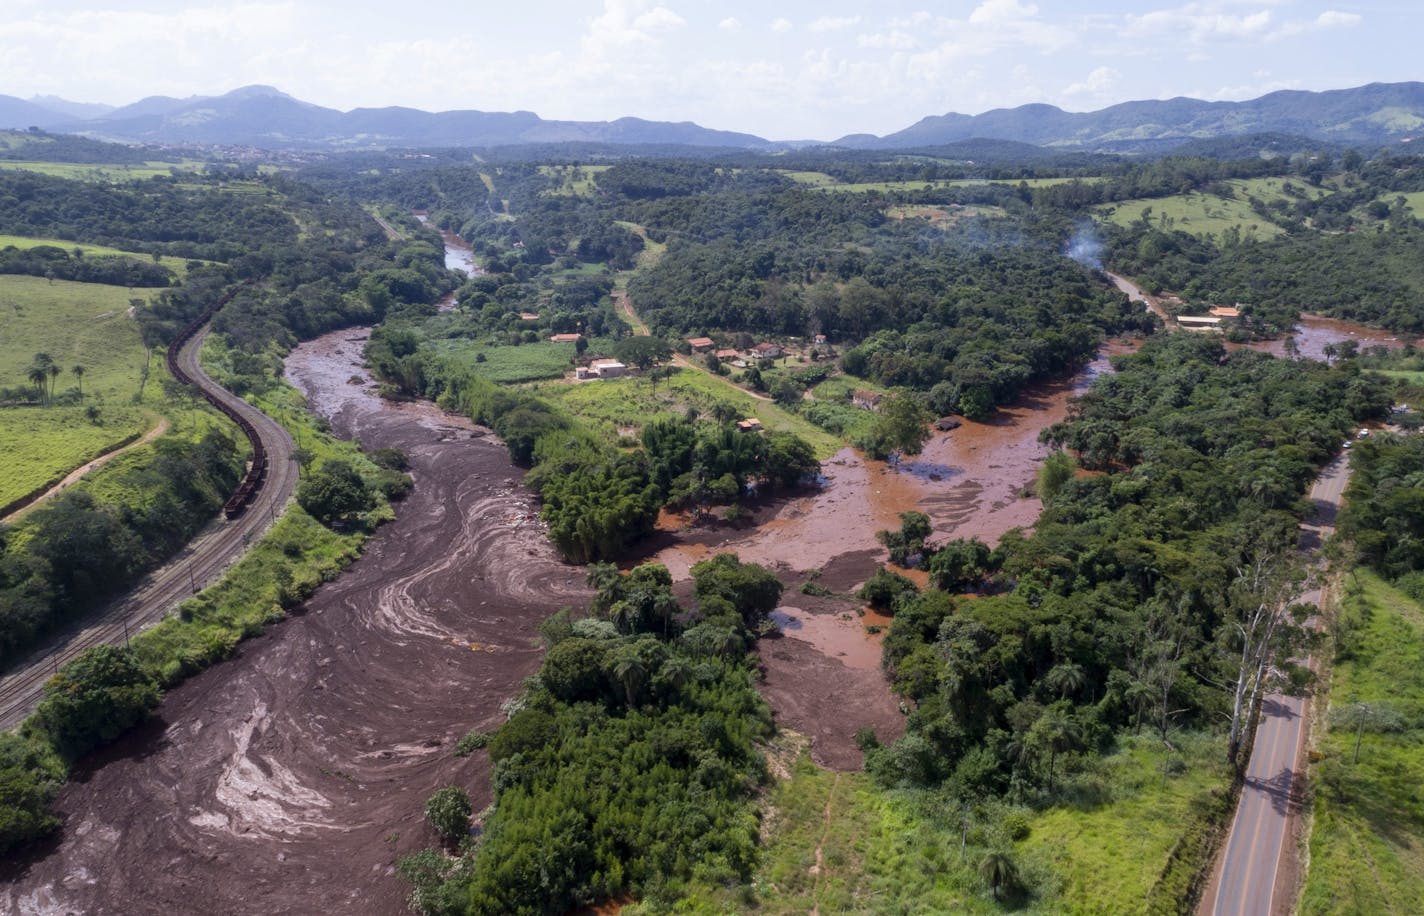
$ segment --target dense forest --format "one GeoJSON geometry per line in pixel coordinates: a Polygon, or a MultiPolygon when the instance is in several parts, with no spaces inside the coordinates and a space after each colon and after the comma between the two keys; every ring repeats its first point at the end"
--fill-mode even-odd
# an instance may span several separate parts
{"type": "Polygon", "coordinates": [[[757,743],[772,734],[770,711],[757,692],[749,646],[782,592],[772,573],[724,553],[693,566],[695,607],[679,607],[667,569],[652,563],[622,574],[612,566],[592,566],[588,579],[598,588],[590,616],[575,620],[564,610],[541,627],[549,648],[539,672],[515,703],[509,720],[490,736],[480,736],[494,764],[495,799],[477,844],[469,841],[462,818],[456,823],[457,859],[430,851],[404,859],[400,870],[416,885],[412,903],[422,913],[535,914],[557,912],[630,893],[664,908],[677,901],[688,881],[746,883],[755,861],[759,826],[751,804],[753,792],[768,778],[757,743]]]}

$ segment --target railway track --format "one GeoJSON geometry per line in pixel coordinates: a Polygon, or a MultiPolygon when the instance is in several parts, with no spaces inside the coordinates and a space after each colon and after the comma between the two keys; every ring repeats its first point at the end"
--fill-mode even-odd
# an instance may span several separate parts
{"type": "Polygon", "coordinates": [[[254,454],[238,487],[224,507],[223,516],[210,523],[172,559],[143,578],[132,591],[54,637],[0,678],[0,729],[13,728],[34,709],[42,695],[44,683],[63,665],[87,648],[103,644],[119,644],[166,616],[184,599],[214,582],[244,553],[248,545],[272,526],[296,489],[297,467],[290,457],[296,445],[283,427],[248,403],[217,385],[198,365],[198,355],[213,314],[235,295],[235,289],[190,324],[168,349],[167,366],[176,379],[196,386],[207,401],[234,421],[248,438],[254,454]]]}

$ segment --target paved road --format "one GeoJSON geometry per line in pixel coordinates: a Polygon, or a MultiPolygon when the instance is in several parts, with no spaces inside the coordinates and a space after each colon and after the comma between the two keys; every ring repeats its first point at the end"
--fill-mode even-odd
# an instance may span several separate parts
{"type": "MultiPolygon", "coordinates": [[[[1280,870],[1285,857],[1294,855],[1289,819],[1300,810],[1301,773],[1298,767],[1308,730],[1304,699],[1272,694],[1265,697],[1240,800],[1220,862],[1216,891],[1200,910],[1215,916],[1264,916],[1290,910],[1290,880],[1280,870]]],[[[1331,532],[1349,474],[1344,454],[1326,466],[1309,493],[1317,511],[1302,527],[1301,548],[1314,551],[1331,532]]],[[[1322,596],[1318,590],[1304,594],[1303,601],[1318,603],[1322,596]]]]}
{"type": "Polygon", "coordinates": [[[199,384],[229,404],[254,425],[270,458],[268,479],[243,515],[231,521],[220,517],[204,528],[182,551],[162,567],[145,577],[133,591],[90,618],[86,623],[59,634],[0,679],[0,729],[14,727],[33,710],[41,696],[44,682],[63,664],[90,646],[108,643],[116,644],[161,619],[194,591],[216,582],[255,540],[273,524],[294,493],[297,481],[297,466],[290,458],[295,446],[287,430],[246,402],[216,385],[198,366],[198,353],[208,329],[204,327],[179,353],[180,364],[199,384]]]}

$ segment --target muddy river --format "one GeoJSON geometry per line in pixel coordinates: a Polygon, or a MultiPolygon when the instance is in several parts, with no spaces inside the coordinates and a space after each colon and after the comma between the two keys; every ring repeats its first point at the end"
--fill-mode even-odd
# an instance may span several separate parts
{"type": "Polygon", "coordinates": [[[11,864],[0,887],[0,913],[401,913],[406,889],[392,870],[397,856],[436,842],[422,818],[423,802],[434,789],[454,782],[469,788],[477,811],[491,800],[485,755],[454,758],[452,745],[469,727],[492,727],[502,720],[500,705],[537,666],[542,650],[536,626],[552,609],[586,602],[582,571],[561,562],[532,516],[536,510],[504,448],[463,420],[422,404],[393,406],[376,399],[359,363],[363,333],[347,330],[302,345],[287,359],[288,374],[341,434],[408,453],[416,486],[393,522],[378,530],[360,559],[286,621],[242,645],[237,655],[170,692],[154,722],[105,751],[64,788],[57,804],[66,824],[58,841],[28,861],[11,864]]]}

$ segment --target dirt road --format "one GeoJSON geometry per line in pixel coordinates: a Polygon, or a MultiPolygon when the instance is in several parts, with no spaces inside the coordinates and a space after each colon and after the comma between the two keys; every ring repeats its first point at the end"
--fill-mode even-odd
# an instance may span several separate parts
{"type": "Polygon", "coordinates": [[[0,524],[10,524],[22,517],[72,485],[91,472],[103,466],[118,457],[128,452],[147,445],[166,433],[171,426],[167,417],[160,417],[158,422],[140,438],[128,444],[99,456],[83,464],[76,468],[26,505],[4,516],[0,516],[0,524]]]}
{"type": "Polygon", "coordinates": [[[504,719],[499,707],[536,668],[542,652],[536,624],[561,606],[587,603],[582,570],[562,563],[531,514],[536,510],[503,446],[427,404],[388,405],[373,396],[374,386],[347,384],[359,360],[360,336],[346,330],[303,345],[288,359],[289,374],[341,434],[407,452],[416,485],[393,521],[375,533],[361,558],[287,620],[242,646],[237,657],[196,677],[168,694],[154,723],[120,741],[63,789],[57,805],[66,820],[60,840],[38,858],[0,874],[0,913],[403,914],[407,887],[393,872],[398,856],[437,842],[421,816],[424,801],[434,789],[454,783],[468,788],[478,811],[491,800],[485,754],[454,758],[452,743],[471,727],[491,728],[504,719]]]}
{"type": "MultiPolygon", "coordinates": [[[[1269,916],[1291,912],[1297,860],[1291,830],[1292,819],[1300,813],[1304,746],[1308,731],[1308,700],[1273,693],[1265,697],[1243,789],[1227,842],[1222,852],[1213,883],[1198,912],[1204,916],[1269,916]]],[[[1316,512],[1302,528],[1301,542],[1304,549],[1316,549],[1333,530],[1334,521],[1348,477],[1348,463],[1343,455],[1327,466],[1309,493],[1316,512]]],[[[1303,595],[1303,601],[1318,603],[1322,596],[1318,590],[1303,595]]]]}
{"type": "Polygon", "coordinates": [[[208,330],[204,328],[177,355],[183,367],[198,383],[224,400],[255,426],[271,461],[267,481],[243,515],[231,520],[220,517],[209,524],[174,558],[142,580],[137,588],[81,625],[61,632],[0,678],[0,729],[13,727],[32,711],[42,694],[43,685],[58,667],[93,645],[122,643],[131,635],[162,618],[193,592],[213,583],[243,554],[248,544],[267,530],[293,495],[297,481],[297,465],[289,459],[295,445],[286,430],[246,402],[220,388],[198,366],[198,353],[208,330]]]}

